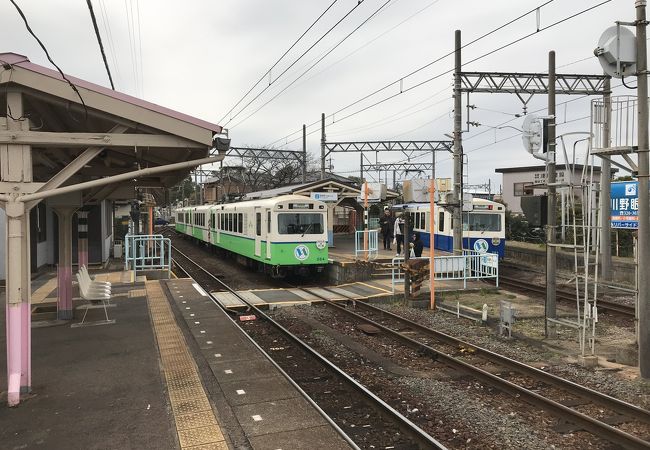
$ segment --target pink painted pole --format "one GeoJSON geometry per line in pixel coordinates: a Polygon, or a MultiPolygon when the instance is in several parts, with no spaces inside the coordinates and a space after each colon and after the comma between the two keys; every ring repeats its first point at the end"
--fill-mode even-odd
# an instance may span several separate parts
{"type": "Polygon", "coordinates": [[[56,208],[56,212],[59,219],[59,261],[57,277],[58,300],[57,317],[61,320],[70,320],[73,318],[72,297],[72,239],[71,219],[75,209],[67,208],[56,208]]]}
{"type": "Polygon", "coordinates": [[[31,306],[29,300],[25,299],[21,304],[21,330],[22,340],[21,363],[21,381],[20,385],[21,389],[21,393],[27,393],[31,392],[32,381],[31,362],[31,306]]]}
{"type": "Polygon", "coordinates": [[[8,402],[9,406],[16,406],[20,400],[20,390],[22,374],[21,371],[22,360],[21,351],[21,340],[22,336],[21,321],[21,303],[7,305],[7,365],[8,387],[8,402]]]}

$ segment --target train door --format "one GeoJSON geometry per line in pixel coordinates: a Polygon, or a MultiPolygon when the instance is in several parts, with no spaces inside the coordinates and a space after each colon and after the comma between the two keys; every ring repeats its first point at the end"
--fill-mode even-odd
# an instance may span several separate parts
{"type": "Polygon", "coordinates": [[[216,244],[220,244],[221,240],[222,218],[223,216],[221,212],[217,212],[215,216],[216,218],[215,229],[216,227],[216,244]]]}
{"type": "Polygon", "coordinates": [[[265,234],[266,244],[266,259],[271,259],[271,243],[272,239],[271,238],[272,234],[271,221],[271,213],[270,209],[265,209],[266,225],[265,230],[266,230],[265,234]]]}
{"type": "Polygon", "coordinates": [[[254,255],[260,257],[261,257],[261,248],[262,226],[262,210],[259,206],[254,208],[255,216],[255,244],[254,255]]]}

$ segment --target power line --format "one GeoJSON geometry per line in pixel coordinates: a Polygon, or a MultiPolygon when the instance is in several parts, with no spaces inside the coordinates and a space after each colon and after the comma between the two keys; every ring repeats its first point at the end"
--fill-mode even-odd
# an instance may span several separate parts
{"type": "Polygon", "coordinates": [[[110,54],[114,69],[116,73],[116,79],[118,79],[118,84],[121,77],[116,55],[115,45],[110,24],[106,7],[103,0],[99,0],[100,10],[102,19],[106,32],[108,39],[110,54]]]}
{"type": "Polygon", "coordinates": [[[100,49],[102,57],[108,76],[110,84],[112,89],[115,90],[115,88],[109,66],[107,60],[105,51],[103,46],[96,19],[91,0],[87,0],[87,6],[88,6],[94,29],[95,33],[100,49]]]}
{"type": "Polygon", "coordinates": [[[78,89],[65,75],[58,65],[54,62],[45,46],[41,40],[39,39],[31,28],[22,10],[14,0],[9,0],[14,6],[23,20],[27,30],[34,38],[38,43],[44,52],[46,56],[49,61],[58,71],[64,80],[69,84],[72,89],[77,95],[83,105],[85,114],[85,118],[87,119],[87,108],[85,103],[78,89]]]}
{"type": "Polygon", "coordinates": [[[339,20],[331,27],[315,42],[306,50],[274,79],[270,81],[268,85],[233,116],[228,119],[224,126],[228,124],[249,106],[253,102],[258,98],[279,79],[319,43],[362,4],[364,0],[359,0],[352,9],[351,9],[339,20]]]}
{"type": "Polygon", "coordinates": [[[220,123],[243,101],[266,77],[279,63],[301,40],[320,20],[339,0],[334,0],[316,19],[294,42],[276,61],[260,78],[230,109],[220,120],[219,123],[220,123]]]}
{"type": "MultiPolygon", "coordinates": [[[[288,85],[275,95],[260,106],[247,116],[232,127],[233,128],[237,126],[255,114],[271,102],[277,98],[294,84],[314,67],[326,57],[330,54],[353,34],[357,31],[381,11],[383,8],[394,0],[387,0],[365,20],[348,34],[314,63],[310,66],[288,85]]],[[[250,105],[250,103],[246,106],[250,105]]]]}
{"type": "Polygon", "coordinates": [[[317,76],[325,72],[348,58],[379,39],[402,25],[431,7],[441,0],[434,0],[387,30],[384,31],[378,35],[346,55],[315,73],[305,79],[295,87],[298,87],[311,80],[317,76]]]}
{"type": "MultiPolygon", "coordinates": [[[[331,117],[383,91],[397,84],[402,84],[403,80],[412,76],[454,54],[455,50],[447,53],[439,57],[416,69],[394,81],[383,86],[338,110],[328,116],[331,117]]],[[[555,0],[549,0],[535,8],[530,10],[479,36],[473,40],[461,46],[461,50],[503,29],[529,15],[539,10],[543,7],[553,2],[555,0]]],[[[290,134],[271,143],[270,145],[289,138],[293,135],[301,132],[303,130],[298,130],[290,134]]],[[[309,128],[320,123],[320,119],[306,126],[309,128]]],[[[388,100],[403,92],[400,87],[400,92],[386,99],[388,100]]],[[[441,76],[454,70],[452,69],[440,75],[441,76]]],[[[381,102],[371,106],[372,108],[381,102]]],[[[426,82],[433,80],[431,79],[426,82]]]]}

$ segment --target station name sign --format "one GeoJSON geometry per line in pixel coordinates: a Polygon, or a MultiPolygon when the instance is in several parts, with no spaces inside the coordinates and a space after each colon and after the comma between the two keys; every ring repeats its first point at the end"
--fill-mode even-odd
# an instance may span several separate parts
{"type": "Polygon", "coordinates": [[[338,201],[338,193],[334,192],[312,192],[310,195],[311,198],[315,200],[326,202],[334,202],[338,201]]]}
{"type": "Polygon", "coordinates": [[[611,228],[626,229],[638,229],[638,182],[634,181],[616,182],[611,183],[611,228]]]}

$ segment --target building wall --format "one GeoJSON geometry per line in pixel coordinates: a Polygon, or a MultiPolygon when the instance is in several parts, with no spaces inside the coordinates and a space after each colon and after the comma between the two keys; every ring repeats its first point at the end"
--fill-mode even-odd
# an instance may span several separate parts
{"type": "MultiPolygon", "coordinates": [[[[503,173],[503,191],[502,195],[503,201],[507,206],[507,209],[515,213],[522,213],[521,202],[521,196],[515,196],[514,187],[515,183],[524,183],[541,184],[545,183],[545,177],[546,175],[543,169],[538,171],[516,172],[511,172],[503,173]]],[[[581,180],[581,171],[572,173],[568,170],[560,169],[557,172],[557,182],[568,182],[569,178],[573,184],[580,184],[581,180]]],[[[546,193],[547,189],[534,189],[534,195],[542,195],[546,193]]],[[[600,175],[599,171],[594,170],[594,177],[598,180],[600,175]]],[[[581,198],[581,194],[578,194],[577,198],[581,198]]],[[[577,193],[579,191],[573,190],[577,193]]]]}

